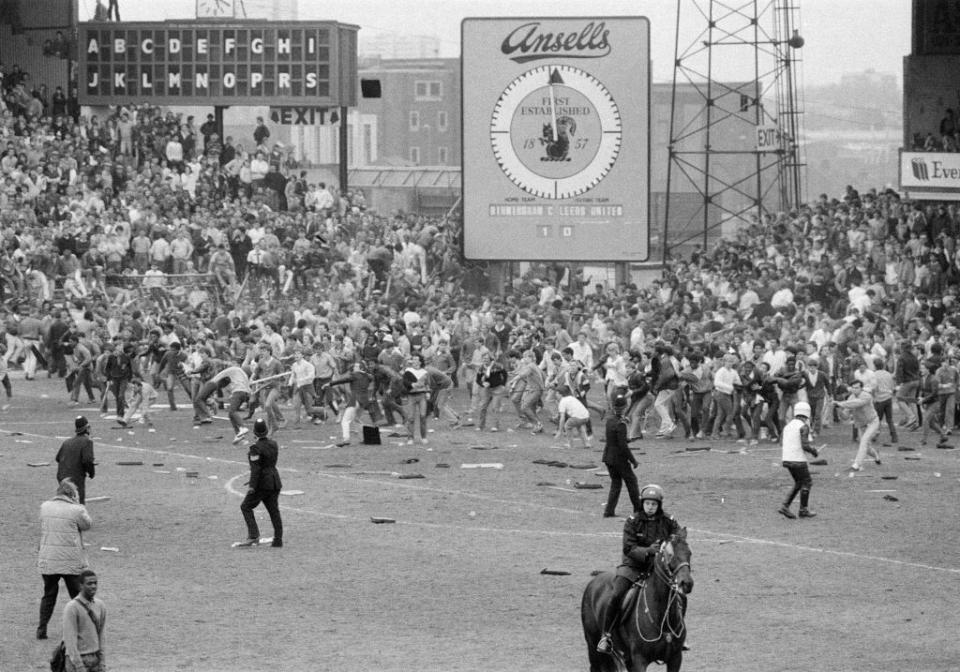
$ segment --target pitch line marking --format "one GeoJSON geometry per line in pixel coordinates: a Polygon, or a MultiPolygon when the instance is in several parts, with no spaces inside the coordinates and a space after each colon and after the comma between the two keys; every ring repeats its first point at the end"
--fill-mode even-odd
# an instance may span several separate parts
{"type": "MultiPolygon", "coordinates": [[[[753,544],[777,546],[783,548],[877,562],[951,574],[960,575],[960,568],[943,567],[873,555],[819,548],[803,545],[689,527],[693,531],[753,544]]],[[[420,486],[404,483],[351,477],[343,474],[317,472],[318,476],[373,484],[380,486],[387,484],[398,487],[445,494],[464,496],[509,505],[532,507],[576,514],[581,514],[585,511],[544,505],[533,502],[521,502],[499,499],[473,493],[420,486]]],[[[98,444],[111,448],[229,464],[244,466],[248,463],[223,458],[207,457],[112,443],[101,440],[98,444]]],[[[515,530],[500,528],[471,528],[479,531],[508,533],[541,534],[552,536],[617,537],[621,533],[584,533],[543,530],[515,530]]],[[[283,505],[286,510],[328,517],[350,519],[346,515],[326,513],[283,505]]],[[[440,529],[446,529],[458,526],[447,524],[405,522],[397,521],[402,524],[440,529]]],[[[57,439],[47,435],[24,432],[20,435],[51,440],[57,439]]],[[[304,473],[301,469],[281,468],[278,470],[293,473],[304,473]]],[[[232,494],[243,496],[243,494],[231,488],[227,488],[232,494]]],[[[232,478],[229,484],[243,475],[232,478]]]]}

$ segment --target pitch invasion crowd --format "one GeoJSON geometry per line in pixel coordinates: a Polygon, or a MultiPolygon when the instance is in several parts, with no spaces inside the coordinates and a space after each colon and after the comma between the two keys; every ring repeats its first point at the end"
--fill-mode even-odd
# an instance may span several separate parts
{"type": "Polygon", "coordinates": [[[248,153],[240,143],[218,139],[211,119],[195,130],[193,120],[147,107],[121,108],[104,121],[8,104],[0,116],[2,256],[5,342],[4,365],[22,366],[28,381],[45,361],[50,375],[64,376],[73,402],[83,393],[106,409],[111,400],[122,422],[132,422],[136,410],[151,424],[150,403],[161,391],[172,410],[179,401],[193,405],[196,423],[209,422],[214,398],[227,407],[238,441],[254,408],[262,406],[272,433],[292,423],[338,421],[346,443],[359,422],[407,424],[411,438],[426,442],[428,418],[494,432],[511,425],[592,443],[591,415],[606,414],[616,396],[628,396],[628,439],[637,440],[652,422],[656,436],[750,442],[777,440],[795,402],[809,402],[813,434],[849,412],[862,440],[853,467],[860,468],[883,419],[892,438],[921,426],[944,442],[954,425],[959,351],[956,307],[960,268],[956,244],[960,221],[956,207],[902,202],[893,191],[859,194],[850,186],[838,200],[824,196],[796,211],[764,217],[711,249],[672,259],[661,279],[646,287],[593,285],[572,269],[536,266],[502,295],[466,294],[458,260],[459,222],[408,215],[383,216],[365,207],[361,193],[342,194],[299,177],[279,143],[269,146],[269,128],[258,123],[248,153]],[[174,286],[173,278],[208,272],[211,292],[174,286]],[[450,391],[457,386],[469,392],[469,407],[450,407],[450,391]]]}

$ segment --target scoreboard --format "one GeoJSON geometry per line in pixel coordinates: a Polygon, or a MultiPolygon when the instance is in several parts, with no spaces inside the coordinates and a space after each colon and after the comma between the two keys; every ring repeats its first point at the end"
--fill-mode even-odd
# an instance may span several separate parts
{"type": "Polygon", "coordinates": [[[120,105],[135,102],[163,105],[277,105],[356,106],[357,102],[357,26],[340,22],[202,21],[80,23],[79,49],[79,101],[85,105],[120,105]]]}

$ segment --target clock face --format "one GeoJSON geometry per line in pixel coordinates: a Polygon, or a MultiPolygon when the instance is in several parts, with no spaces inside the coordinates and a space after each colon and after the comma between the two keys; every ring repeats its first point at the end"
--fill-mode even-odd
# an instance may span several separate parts
{"type": "Polygon", "coordinates": [[[234,13],[233,0],[197,0],[197,5],[196,12],[197,18],[214,17],[233,17],[234,13]]]}
{"type": "Polygon", "coordinates": [[[543,65],[527,71],[514,79],[501,94],[495,106],[491,122],[491,142],[494,155],[503,173],[520,188],[535,196],[552,199],[572,198],[588,191],[600,183],[613,167],[620,150],[622,132],[620,112],[611,94],[597,78],[582,69],[565,65],[543,65]]]}

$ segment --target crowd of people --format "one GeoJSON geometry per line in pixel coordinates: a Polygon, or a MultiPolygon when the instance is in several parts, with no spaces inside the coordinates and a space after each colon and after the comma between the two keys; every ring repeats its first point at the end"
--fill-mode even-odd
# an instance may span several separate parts
{"type": "Polygon", "coordinates": [[[212,115],[197,129],[193,118],[144,106],[119,107],[105,120],[6,105],[2,112],[0,284],[5,333],[4,365],[22,366],[28,381],[43,361],[51,374],[64,377],[73,402],[83,390],[105,409],[112,395],[120,422],[131,422],[128,394],[150,422],[148,402],[164,390],[172,409],[182,388],[199,424],[208,421],[209,398],[229,406],[238,438],[245,432],[241,408],[262,406],[273,433],[285,425],[281,402],[291,400],[298,422],[342,422],[344,442],[363,412],[375,423],[407,424],[412,438],[426,441],[427,417],[499,432],[506,399],[511,402],[516,425],[539,434],[552,419],[558,436],[592,445],[591,415],[605,417],[617,396],[627,397],[628,441],[641,439],[652,420],[656,437],[743,441],[778,440],[796,401],[810,404],[812,435],[851,412],[872,436],[870,409],[886,421],[892,439],[921,425],[944,442],[954,426],[960,345],[956,307],[960,270],[956,246],[960,220],[956,206],[904,202],[894,191],[859,193],[849,185],[839,199],[825,195],[793,211],[763,215],[711,249],[673,257],[650,287],[590,285],[566,269],[536,264],[505,293],[467,294],[458,257],[460,226],[456,217],[385,216],[366,207],[361,191],[344,194],[299,177],[261,118],[249,152],[232,138],[219,139],[212,115]],[[461,413],[449,406],[449,390],[459,386],[469,392],[469,408],[461,413]],[[195,278],[205,272],[213,291],[175,284],[176,277],[195,278]],[[869,410],[847,396],[870,396],[869,410]]]}

